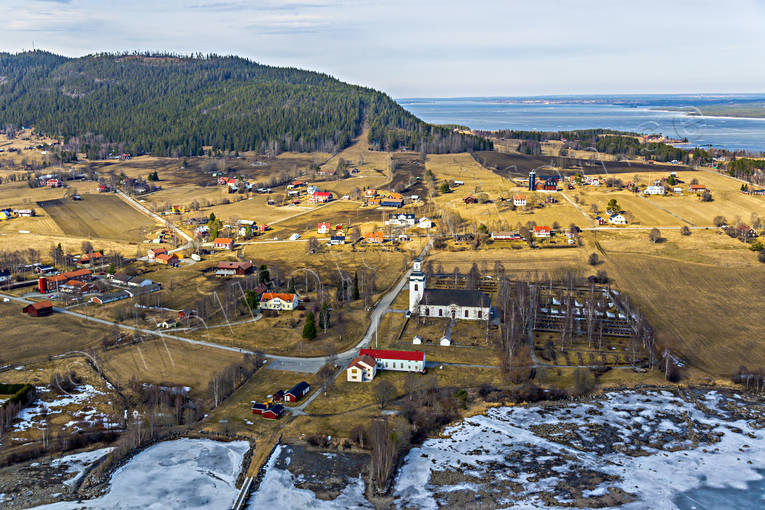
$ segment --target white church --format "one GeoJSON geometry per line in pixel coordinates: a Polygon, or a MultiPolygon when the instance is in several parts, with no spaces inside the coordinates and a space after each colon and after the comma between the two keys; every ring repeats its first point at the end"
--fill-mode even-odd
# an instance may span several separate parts
{"type": "Polygon", "coordinates": [[[418,257],[413,264],[413,269],[409,279],[409,312],[426,317],[444,318],[468,320],[489,320],[491,312],[491,298],[486,294],[477,290],[447,289],[427,289],[426,284],[426,276],[421,269],[421,261],[418,257]]]}

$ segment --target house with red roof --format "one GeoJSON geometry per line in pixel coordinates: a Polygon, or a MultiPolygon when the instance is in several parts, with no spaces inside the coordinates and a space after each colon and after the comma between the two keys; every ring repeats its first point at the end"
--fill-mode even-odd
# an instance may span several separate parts
{"type": "Polygon", "coordinates": [[[314,203],[325,203],[330,202],[333,198],[332,192],[323,192],[315,191],[311,196],[310,201],[314,203]]]}
{"type": "Polygon", "coordinates": [[[227,249],[231,250],[234,246],[234,242],[232,238],[226,238],[218,237],[213,240],[213,249],[227,249]]]}
{"type": "Polygon", "coordinates": [[[376,231],[378,232],[370,232],[364,234],[364,239],[366,243],[371,244],[382,244],[384,241],[384,236],[383,232],[376,231]]]}
{"type": "Polygon", "coordinates": [[[373,380],[376,374],[377,368],[377,363],[375,359],[367,354],[354,358],[346,369],[347,379],[350,382],[369,382],[373,380]]]}
{"type": "Polygon", "coordinates": [[[543,238],[550,237],[551,235],[551,228],[548,226],[534,226],[533,231],[534,236],[538,238],[543,238]]]}
{"type": "Polygon", "coordinates": [[[385,350],[371,349],[360,349],[360,357],[364,356],[368,356],[372,358],[376,361],[376,369],[424,373],[425,369],[425,353],[418,351],[385,350]]]}
{"type": "Polygon", "coordinates": [[[329,233],[330,229],[330,223],[326,222],[320,222],[319,224],[318,222],[317,233],[320,234],[325,234],[329,233]]]}
{"type": "Polygon", "coordinates": [[[288,293],[275,293],[267,292],[262,294],[259,305],[260,309],[288,311],[294,310],[299,305],[299,299],[296,294],[288,293]]]}
{"type": "Polygon", "coordinates": [[[156,256],[154,260],[158,263],[173,266],[177,266],[179,260],[176,254],[163,253],[156,256]]]}

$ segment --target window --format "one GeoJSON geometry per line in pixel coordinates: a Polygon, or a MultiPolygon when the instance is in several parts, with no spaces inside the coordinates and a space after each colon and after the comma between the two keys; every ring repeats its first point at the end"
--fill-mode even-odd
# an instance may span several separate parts
{"type": "Polygon", "coordinates": [[[425,315],[428,316],[430,315],[430,310],[431,309],[427,308],[425,310],[425,315]]]}
{"type": "Polygon", "coordinates": [[[443,316],[443,309],[439,309],[439,316],[443,316]]]}
{"type": "Polygon", "coordinates": [[[465,318],[468,318],[469,316],[469,311],[467,310],[465,310],[464,314],[465,318]]]}
{"type": "Polygon", "coordinates": [[[480,309],[477,313],[477,316],[480,320],[482,317],[482,312],[480,309]]]}

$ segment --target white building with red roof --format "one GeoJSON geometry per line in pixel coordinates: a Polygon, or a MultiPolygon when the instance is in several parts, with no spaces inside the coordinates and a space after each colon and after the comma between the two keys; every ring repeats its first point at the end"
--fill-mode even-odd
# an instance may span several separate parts
{"type": "Polygon", "coordinates": [[[369,382],[373,380],[376,374],[377,368],[377,363],[374,357],[366,354],[354,358],[346,369],[347,377],[347,381],[352,382],[369,382]]]}
{"type": "Polygon", "coordinates": [[[377,369],[423,373],[425,370],[425,353],[418,351],[385,350],[371,349],[361,349],[359,357],[368,356],[375,360],[377,369]]]}

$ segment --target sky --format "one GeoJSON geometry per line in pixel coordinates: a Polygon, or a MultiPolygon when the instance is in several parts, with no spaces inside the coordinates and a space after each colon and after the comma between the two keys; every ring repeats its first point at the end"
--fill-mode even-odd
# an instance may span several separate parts
{"type": "Polygon", "coordinates": [[[0,51],[17,52],[35,47],[68,56],[80,56],[96,52],[145,50],[197,53],[235,54],[269,65],[297,67],[324,72],[349,82],[381,89],[396,98],[584,94],[765,92],[765,0],[626,0],[421,0],[129,0],[0,0],[0,51]]]}

